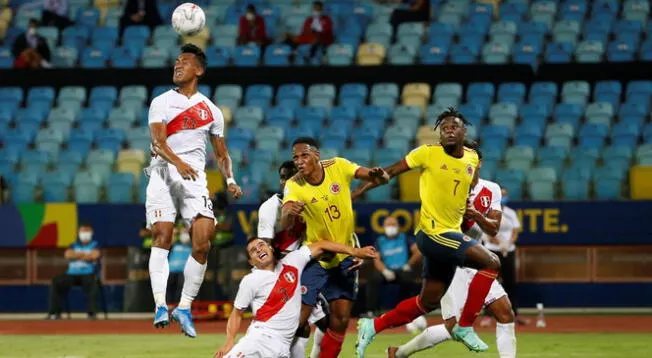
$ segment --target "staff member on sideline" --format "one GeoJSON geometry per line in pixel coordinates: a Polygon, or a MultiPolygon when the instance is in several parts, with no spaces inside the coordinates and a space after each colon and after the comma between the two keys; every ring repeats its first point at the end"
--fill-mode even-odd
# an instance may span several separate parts
{"type": "MultiPolygon", "coordinates": [[[[518,238],[519,230],[521,226],[518,216],[514,210],[507,206],[508,200],[508,193],[506,189],[502,187],[501,191],[502,195],[501,203],[502,209],[502,220],[497,235],[492,237],[485,234],[483,236],[486,248],[495,253],[500,258],[501,264],[501,270],[502,284],[511,302],[514,313],[518,316],[516,278],[516,258],[515,253],[516,247],[515,243],[518,238]]],[[[527,324],[526,320],[517,317],[516,322],[519,324],[527,324]]]]}

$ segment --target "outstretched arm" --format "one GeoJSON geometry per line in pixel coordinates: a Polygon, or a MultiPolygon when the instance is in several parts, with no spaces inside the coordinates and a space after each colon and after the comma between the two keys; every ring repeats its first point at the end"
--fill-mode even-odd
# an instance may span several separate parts
{"type": "Polygon", "coordinates": [[[226,333],[226,340],[224,344],[214,355],[215,358],[222,358],[232,349],[235,344],[235,339],[240,328],[244,311],[234,307],[231,313],[227,322],[226,333]]]}
{"type": "MultiPolygon", "coordinates": [[[[410,170],[410,169],[406,161],[403,159],[385,168],[384,167],[384,172],[388,175],[390,179],[400,174],[410,170]]],[[[365,192],[376,187],[380,185],[379,183],[367,181],[352,191],[352,199],[355,200],[365,192]]]]}
{"type": "Polygon", "coordinates": [[[344,245],[330,241],[326,240],[322,240],[311,244],[307,245],[311,252],[311,257],[317,259],[327,252],[348,254],[348,255],[364,259],[371,259],[375,258],[376,254],[374,246],[369,246],[361,248],[356,248],[344,245]]]}
{"type": "Polygon", "coordinates": [[[379,167],[369,168],[363,167],[359,167],[355,173],[355,178],[367,181],[378,185],[382,185],[386,184],[389,180],[389,175],[385,172],[383,168],[379,167]]]}
{"type": "Polygon", "coordinates": [[[291,227],[294,223],[295,218],[300,215],[303,210],[305,203],[298,201],[289,201],[284,204],[282,208],[280,224],[280,230],[285,230],[291,227]]]}
{"type": "Polygon", "coordinates": [[[234,178],[234,174],[232,168],[232,162],[223,137],[212,135],[211,134],[210,139],[218,164],[217,162],[219,168],[226,179],[227,185],[227,190],[232,193],[233,197],[237,199],[242,196],[242,192],[240,188],[237,184],[234,178]]]}

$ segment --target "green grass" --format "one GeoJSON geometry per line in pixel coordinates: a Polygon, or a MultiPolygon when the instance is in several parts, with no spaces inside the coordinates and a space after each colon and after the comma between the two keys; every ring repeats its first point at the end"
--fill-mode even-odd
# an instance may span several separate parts
{"type": "MultiPolygon", "coordinates": [[[[205,334],[194,340],[178,335],[169,335],[135,334],[128,335],[0,335],[0,357],[9,358],[37,357],[42,358],[110,358],[127,357],[132,358],[151,357],[162,358],[211,357],[216,348],[223,342],[224,335],[205,334]]],[[[604,358],[618,357],[635,358],[651,357],[647,345],[650,340],[650,334],[522,334],[518,336],[518,357],[530,358],[569,357],[604,358]]],[[[483,338],[491,347],[489,353],[479,354],[469,352],[458,342],[446,342],[436,348],[414,355],[414,357],[444,357],[448,358],[481,357],[496,357],[495,336],[484,334],[483,338]]],[[[406,334],[390,334],[378,336],[369,348],[367,357],[372,358],[385,357],[384,350],[388,345],[399,345],[412,337],[406,334]]],[[[353,357],[354,334],[349,334],[340,357],[346,358],[353,357]]]]}

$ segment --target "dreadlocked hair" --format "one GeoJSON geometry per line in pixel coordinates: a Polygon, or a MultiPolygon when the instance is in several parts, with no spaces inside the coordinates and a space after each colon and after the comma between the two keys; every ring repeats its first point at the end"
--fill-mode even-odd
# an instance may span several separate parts
{"type": "Polygon", "coordinates": [[[463,146],[473,150],[477,153],[479,160],[482,160],[483,157],[482,152],[481,152],[479,147],[480,147],[478,142],[467,139],[465,139],[464,142],[463,146]]]}
{"type": "Polygon", "coordinates": [[[436,118],[435,123],[434,129],[437,129],[438,127],[445,118],[450,117],[455,117],[460,119],[465,126],[472,125],[468,120],[466,120],[462,113],[458,111],[455,107],[452,106],[447,108],[447,110],[443,112],[436,118]]]}

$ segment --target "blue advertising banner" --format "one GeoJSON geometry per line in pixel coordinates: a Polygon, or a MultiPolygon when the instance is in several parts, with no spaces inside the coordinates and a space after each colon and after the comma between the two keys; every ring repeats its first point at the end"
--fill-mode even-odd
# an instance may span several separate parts
{"type": "MultiPolygon", "coordinates": [[[[588,202],[515,202],[509,204],[518,212],[522,225],[522,233],[519,239],[519,245],[619,245],[652,244],[652,201],[588,202]]],[[[0,247],[63,247],[75,240],[76,231],[74,227],[81,222],[91,222],[94,227],[95,237],[103,246],[138,246],[142,243],[137,233],[145,221],[143,205],[78,205],[72,204],[37,204],[0,206],[0,225],[3,229],[0,239],[0,247]]],[[[362,203],[354,205],[356,217],[356,230],[363,243],[371,243],[382,230],[382,220],[389,215],[397,217],[403,231],[411,231],[419,216],[419,205],[415,203],[362,203]]],[[[237,204],[230,207],[234,217],[234,235],[237,244],[242,244],[255,227],[258,205],[237,204]]]]}

